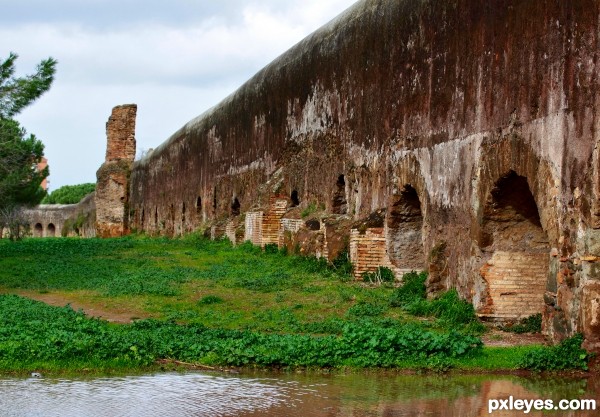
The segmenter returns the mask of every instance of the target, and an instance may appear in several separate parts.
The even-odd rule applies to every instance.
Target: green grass
[[[350,280],[349,270],[314,258],[290,256],[274,248],[264,251],[249,244],[233,247],[225,241],[212,242],[194,235],[180,239],[133,237],[114,239],[79,239],[75,238],[29,239],[19,242],[0,241],[0,293],[41,293],[108,310],[126,310],[139,317],[154,317],[126,325],[118,325],[87,317],[68,308],[53,307],[10,295],[0,296],[0,371],[9,372],[21,369],[77,369],[144,368],[164,358],[209,365],[283,367],[375,367],[444,370],[451,368],[488,370],[524,368],[544,369],[546,356],[555,354],[532,348],[482,348],[478,335],[481,331],[471,306],[459,300],[453,291],[431,302],[424,299],[423,275],[407,276],[404,287],[395,288],[391,285],[367,285]],[[571,364],[580,368],[582,359]]]

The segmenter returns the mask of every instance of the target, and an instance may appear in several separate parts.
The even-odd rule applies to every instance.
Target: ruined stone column
[[[129,104],[114,107],[106,125],[107,147],[105,163],[97,170],[97,180],[95,197],[96,203],[96,233],[98,237],[113,237],[122,236],[129,233],[128,210],[128,186],[130,174],[136,151],[135,128],[137,105]]]

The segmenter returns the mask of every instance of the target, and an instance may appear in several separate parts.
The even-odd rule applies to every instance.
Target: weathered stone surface
[[[135,155],[135,118],[137,109],[137,105],[122,105],[114,108],[106,126],[107,142],[107,150],[105,162],[97,172],[97,179],[95,201],[96,199],[96,234],[100,237],[116,237],[129,233],[129,179],[131,168]],[[174,227],[174,216],[171,215],[170,227]],[[173,207],[171,202],[170,210],[172,213]]]
[[[228,219],[247,212],[267,214],[273,197],[289,199],[264,233],[246,232],[254,240],[267,238],[303,253],[334,257],[331,248],[349,244],[350,225],[386,209],[384,236],[387,254],[395,268],[424,268],[436,264],[430,289],[455,288],[481,312],[513,320],[525,312],[543,312],[546,332],[556,340],[580,330],[583,313],[595,299],[581,295],[590,281],[598,279],[589,259],[599,256],[600,159],[600,93],[598,71],[600,4],[594,0],[563,2],[537,0],[486,2],[472,0],[412,1],[363,0],[274,61],[213,109],[186,124],[167,141],[133,166],[130,185],[130,210],[134,228],[152,233],[175,234],[200,227],[218,224],[223,235]],[[303,226],[293,232],[282,220],[304,218],[319,223],[318,231]],[[507,252],[516,270],[496,264]],[[558,298],[552,306],[543,302],[546,289]],[[447,244],[432,262],[431,254],[441,241]],[[598,330],[590,324],[585,336],[593,340]],[[506,292],[514,292],[514,307],[504,300]],[[386,259],[379,245],[372,246],[379,259]],[[245,226],[259,227],[256,219]],[[514,283],[514,291],[503,290]]]
[[[135,104],[115,106],[106,124],[107,148],[105,161],[108,162],[118,161],[123,159],[133,161],[135,157],[136,150],[135,131],[135,127],[137,108]]]
[[[582,289],[581,304],[581,311],[582,329],[586,339],[587,346],[597,351],[600,347],[600,283],[596,282],[590,282]]]
[[[95,237],[96,233],[95,224],[95,197],[93,192],[85,197],[78,204],[58,205],[39,205],[34,208],[26,210],[26,214],[30,223],[32,236],[35,237],[51,237],[70,236]]]

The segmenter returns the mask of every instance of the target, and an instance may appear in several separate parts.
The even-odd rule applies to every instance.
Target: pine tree
[[[18,78],[14,76],[17,54],[10,53],[8,58],[0,63],[0,209],[8,209],[21,206],[38,204],[45,195],[45,191],[41,189],[40,184],[49,174],[48,169],[38,170],[37,165],[43,157],[44,145],[33,134],[28,134],[13,117],[37,99],[50,88],[54,77],[57,61],[51,58],[42,61],[37,67],[35,74]]]

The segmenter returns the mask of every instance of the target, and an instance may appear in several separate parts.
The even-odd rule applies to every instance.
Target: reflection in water
[[[510,376],[475,376],[355,375],[318,376],[312,375],[282,375],[274,376],[258,375],[233,377],[212,374],[188,373],[184,374],[165,374],[120,378],[106,378],[71,380],[45,379],[0,379],[0,415],[13,417],[46,416],[247,416],[387,416],[462,416],[488,416],[488,400],[512,397],[524,399],[599,399],[600,387],[595,379],[525,378]],[[600,410],[585,412],[552,412],[552,416],[600,416]],[[534,411],[527,414],[514,411],[497,411],[493,416],[507,416],[522,415],[534,416],[549,415]]]

